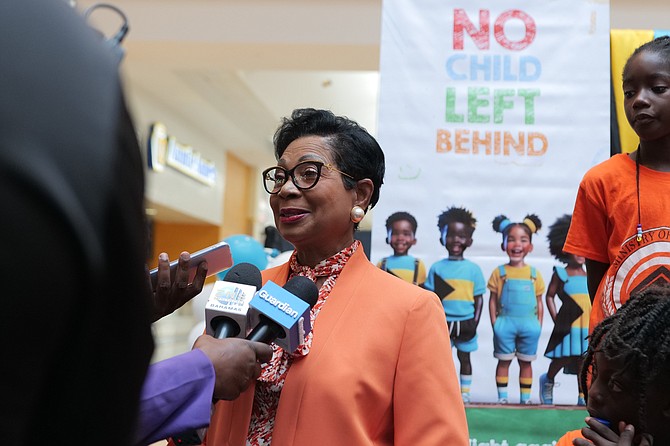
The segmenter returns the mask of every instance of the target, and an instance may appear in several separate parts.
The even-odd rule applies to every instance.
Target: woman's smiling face
[[[353,224],[350,218],[350,212],[357,199],[356,188],[346,190],[341,174],[324,166],[321,170],[321,175],[316,185],[309,190],[300,190],[288,179],[278,193],[270,196],[270,205],[273,211],[276,225],[282,236],[294,245],[299,252],[329,252],[328,257],[353,243]],[[326,137],[316,136],[305,136],[290,142],[277,164],[287,170],[304,161],[314,161],[335,166],[332,155],[332,150]]]

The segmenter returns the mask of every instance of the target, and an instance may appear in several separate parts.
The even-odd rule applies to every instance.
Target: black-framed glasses
[[[318,182],[321,176],[321,170],[324,167],[331,171],[339,173],[353,180],[354,177],[337,169],[330,164],[316,161],[306,161],[298,164],[289,170],[277,166],[266,169],[262,173],[265,190],[270,194],[277,194],[284,185],[289,177],[297,188],[301,190],[307,190],[313,188]]]

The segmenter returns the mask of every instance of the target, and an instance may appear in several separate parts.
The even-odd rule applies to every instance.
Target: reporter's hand
[[[178,264],[173,282],[170,277],[169,256],[165,253],[160,253],[158,260],[158,270],[155,290],[147,273],[147,279],[150,285],[152,302],[152,322],[172,313],[201,292],[204,285],[207,272],[207,265],[204,261],[199,264],[193,281],[192,283],[188,283],[189,275],[188,271],[190,260],[190,254],[185,251],[180,254]]]
[[[215,387],[213,397],[219,399],[232,400],[236,398],[260,375],[262,363],[269,361],[272,357],[273,352],[270,346],[262,343],[249,341],[244,339],[232,338],[218,340],[208,335],[201,335],[194,344],[194,348],[199,348],[208,356],[214,366],[216,377]]]
[[[653,446],[653,439],[648,434],[635,435],[634,426],[621,421],[618,426],[620,434],[618,434],[608,427],[591,417],[587,417],[586,420],[588,427],[582,428],[582,435],[588,440],[580,439],[573,439],[573,445],[578,446]]]

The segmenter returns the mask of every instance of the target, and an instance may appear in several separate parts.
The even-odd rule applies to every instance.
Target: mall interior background
[[[265,226],[273,224],[266,197],[260,182],[260,171],[273,164],[272,135],[281,118],[299,107],[327,108],[356,120],[375,135],[382,0],[189,0],[111,0],[110,4],[119,8],[128,18],[129,31],[122,43],[125,52],[121,65],[129,103],[144,151],[152,122],[161,122],[175,139],[213,163],[218,174],[215,186],[207,186],[169,167],[161,172],[147,171],[147,210],[152,222],[152,249],[148,261],[154,263],[159,252],[166,251],[173,259],[183,250],[194,251],[235,234],[248,234],[263,243]],[[188,350],[203,314],[204,292],[202,297],[154,325],[157,347],[154,359],[159,360]],[[611,0],[610,29],[667,29],[670,25],[670,7],[665,0]],[[108,36],[114,35],[123,23],[113,10],[98,8],[90,11],[89,21]],[[83,12],[98,2],[76,1],[76,8]],[[362,230],[370,229],[371,214],[363,221]]]

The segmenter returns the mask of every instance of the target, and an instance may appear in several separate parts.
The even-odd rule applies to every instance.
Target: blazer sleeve
[[[464,446],[469,444],[469,439],[465,412],[460,393],[460,387],[453,362],[446,321],[442,307],[436,296],[429,292],[420,292],[416,298],[406,321],[403,339],[399,354],[394,391],[394,424],[395,446],[454,445]]]

